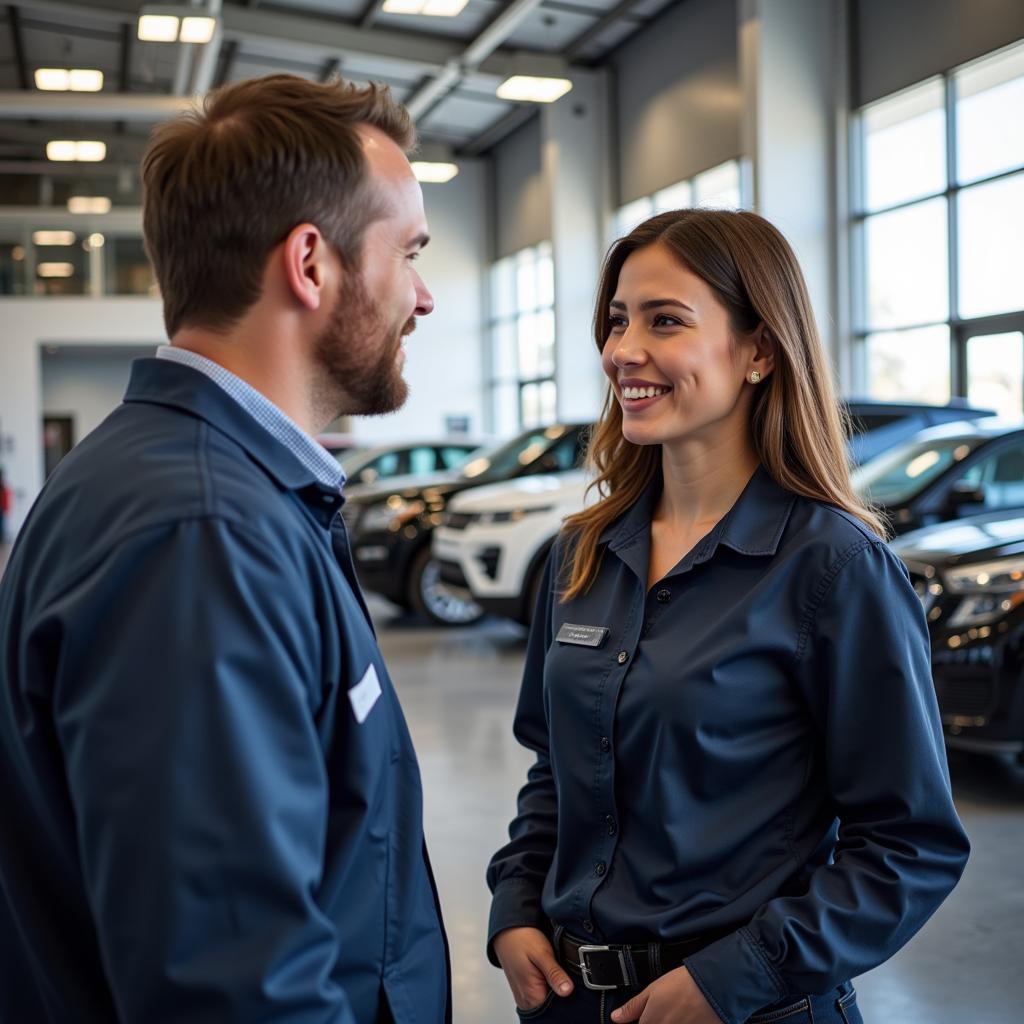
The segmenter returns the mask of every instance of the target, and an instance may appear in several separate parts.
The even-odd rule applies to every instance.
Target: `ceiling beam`
[[[642,19],[638,24],[636,17],[631,14],[631,9],[637,4],[638,0],[621,0],[618,4],[607,12],[595,23],[583,32],[562,51],[562,56],[567,60],[573,60],[591,43],[613,25],[627,18],[634,22],[635,28],[644,23]]]
[[[141,123],[154,123],[173,117],[192,106],[190,98],[169,96],[110,93],[49,93],[0,91],[0,119],[17,119],[100,121],[121,121]]]
[[[130,72],[132,40],[134,35],[131,24],[122,24],[121,30],[119,73],[119,92],[126,93],[130,91]]]
[[[7,5],[8,21],[15,60],[15,65],[18,75],[19,83],[21,90],[29,90],[31,86],[21,28],[20,13],[16,5]]]
[[[369,0],[358,19],[359,26],[364,29],[370,29],[374,24],[377,17],[383,8],[384,0]]]
[[[341,66],[341,62],[337,57],[327,59],[324,63],[319,74],[318,80],[321,84],[329,81],[340,72]]]

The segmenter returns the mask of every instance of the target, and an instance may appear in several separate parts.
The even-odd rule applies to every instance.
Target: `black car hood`
[[[437,500],[445,500],[452,494],[487,482],[450,473],[427,477],[408,478],[404,481],[399,480],[393,486],[373,485],[371,490],[362,489],[348,499],[352,505],[367,506],[383,503],[394,495],[407,501],[426,500],[431,503]]]
[[[1024,508],[987,513],[935,525],[909,533],[891,542],[890,546],[899,557],[910,562],[926,563],[937,566],[979,562],[1024,552]]]

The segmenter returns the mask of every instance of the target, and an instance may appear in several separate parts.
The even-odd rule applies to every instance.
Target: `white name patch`
[[[371,664],[360,682],[348,691],[348,696],[356,719],[359,724],[363,723],[382,693],[379,679],[373,664]]]

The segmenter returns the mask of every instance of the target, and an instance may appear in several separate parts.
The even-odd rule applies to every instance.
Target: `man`
[[[134,365],[124,404],[58,466],[22,530],[0,589],[0,936],[0,1019],[8,1021],[432,1023],[451,1019],[447,946],[423,841],[420,779],[412,745],[356,582],[340,515],[342,473],[312,437],[339,414],[384,414],[404,402],[402,340],[434,304],[413,263],[428,239],[421,194],[405,155],[414,141],[411,121],[385,90],[275,76],[234,85],[209,96],[203,110],[158,128],[143,163],[145,240],[160,284],[170,345]]]

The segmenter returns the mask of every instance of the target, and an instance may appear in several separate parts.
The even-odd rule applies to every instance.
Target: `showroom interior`
[[[421,142],[415,158],[432,239],[417,265],[437,304],[407,342],[408,403],[390,416],[339,420],[322,439],[347,470],[345,520],[382,649],[413,734],[425,786],[425,823],[452,949],[456,1024],[515,1019],[504,977],[486,961],[488,859],[503,841],[531,756],[511,734],[528,628],[547,553],[562,517],[584,507],[586,429],[599,414],[606,386],[591,326],[596,286],[607,246],[653,213],[693,206],[757,211],[778,226],[797,252],[837,384],[857,427],[851,446],[855,482],[889,510],[894,539],[933,625],[933,663],[956,803],[973,848],[964,879],[920,934],[890,961],[855,981],[864,1020],[897,1024],[1013,1024],[1024,1019],[1024,887],[1019,859],[1024,840],[1024,547],[1024,5],[1018,0],[426,0],[197,0],[150,6],[134,0],[23,0],[0,8],[0,568],[53,467],[120,404],[132,363],[164,342],[161,301],[143,244],[139,164],[151,129],[218,86],[272,73],[386,83],[413,114]],[[146,37],[146,13],[209,22],[209,35]]]

